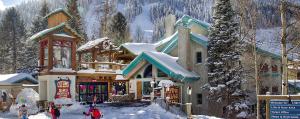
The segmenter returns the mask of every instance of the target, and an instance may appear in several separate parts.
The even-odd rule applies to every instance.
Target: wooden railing
[[[95,71],[108,72],[117,70],[121,70],[127,66],[127,64],[124,64],[112,62],[82,62],[78,64],[80,64],[79,70],[80,68],[80,70],[85,69],[95,69]]]

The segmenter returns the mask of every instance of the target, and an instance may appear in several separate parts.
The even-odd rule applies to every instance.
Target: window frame
[[[202,64],[203,62],[203,56],[201,51],[197,51],[195,56],[196,64]],[[198,60],[198,53],[200,53],[201,62],[198,62],[199,58]]]

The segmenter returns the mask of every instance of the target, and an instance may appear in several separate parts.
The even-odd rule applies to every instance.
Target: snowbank
[[[70,98],[57,98],[59,99],[55,99],[53,100],[54,104],[59,105],[65,105],[72,104],[76,101],[74,101]]]
[[[82,112],[80,111],[84,110],[85,107],[82,105],[81,106],[79,102],[75,102],[70,106],[63,106],[60,111],[63,113],[73,113]]]
[[[39,94],[34,90],[30,88],[25,88],[17,95],[16,102],[17,104],[12,105],[10,108],[10,113],[15,114],[13,115],[17,115],[18,113],[18,109],[22,104],[26,104],[25,105],[28,109],[28,113],[31,114],[35,114],[39,111],[36,103],[39,99]]]

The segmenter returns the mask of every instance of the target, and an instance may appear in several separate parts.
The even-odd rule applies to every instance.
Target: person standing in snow
[[[26,106],[24,105],[26,104],[22,104],[19,108],[19,119],[29,119],[27,118],[28,116],[28,110]]]
[[[52,116],[52,119],[59,119],[60,115],[60,111],[53,103],[50,107],[50,112]]]
[[[99,119],[103,116],[102,115],[99,109],[98,109],[94,106],[96,105],[90,104],[90,108],[88,112],[87,113],[85,112],[82,113],[86,116],[91,116],[91,119]]]

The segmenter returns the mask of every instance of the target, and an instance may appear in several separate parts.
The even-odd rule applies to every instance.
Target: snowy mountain
[[[116,4],[116,10],[124,14],[130,23],[130,30],[131,36],[133,40],[139,26],[144,33],[144,42],[152,42],[157,40],[157,38],[160,38],[164,31],[163,28],[163,19],[166,14],[170,13],[175,14],[177,18],[182,16],[183,14],[187,14],[193,17],[210,23],[212,19],[212,9],[214,0],[200,0],[202,1],[194,0],[131,0],[119,0]],[[100,23],[100,19],[102,15],[101,10],[103,6],[100,6],[104,0],[78,0],[79,10],[83,20],[84,28],[88,36],[89,40],[94,39],[99,37]],[[262,28],[277,27],[280,23],[280,19],[278,10],[279,0],[255,0],[259,8],[260,13],[262,17],[261,18],[258,27]],[[30,28],[32,20],[37,14],[40,9],[41,4],[43,0],[14,0],[15,3],[19,2],[16,7],[26,24],[26,28]],[[50,10],[55,10],[53,9],[64,7],[66,2],[65,0],[45,0],[49,3]],[[7,4],[13,2],[10,0],[4,0],[4,3]],[[300,4],[299,0],[289,0],[289,1]],[[158,32],[163,32],[159,35]],[[153,38],[151,37],[156,36]],[[0,15],[1,18],[1,12]]]

